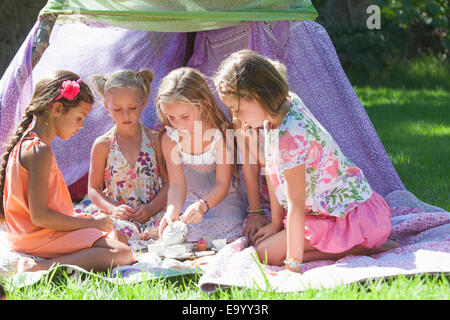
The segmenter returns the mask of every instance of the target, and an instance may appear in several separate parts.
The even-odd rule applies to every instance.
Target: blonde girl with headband
[[[175,221],[180,219],[188,225],[187,241],[196,241],[206,237],[219,238],[225,238],[228,242],[234,240],[240,236],[246,205],[244,197],[237,189],[239,184],[238,173],[234,156],[234,139],[226,136],[227,129],[232,129],[231,124],[218,107],[203,74],[192,68],[184,67],[172,71],[162,80],[158,93],[156,104],[159,117],[163,124],[161,131],[161,156],[165,161],[169,184],[166,218],[161,222],[160,235],[168,224],[168,220]]]
[[[18,272],[45,270],[57,263],[76,265],[88,270],[106,270],[110,267],[134,263],[134,258],[130,248],[117,240],[117,236],[113,229],[113,222],[109,217],[102,215],[89,219],[73,217],[73,208],[70,195],[49,144],[55,136],[68,140],[82,128],[84,120],[90,112],[94,100],[90,89],[75,73],[68,71],[57,71],[49,76],[37,82],[30,104],[26,107],[24,115],[3,156],[3,161],[0,173],[0,185],[2,197],[0,215],[5,221],[10,245],[13,250],[48,259],[36,261],[30,258],[20,259],[17,268]]]
[[[390,209],[384,199],[371,188],[363,174],[342,152],[332,137],[320,124],[295,93],[290,92],[286,81],[269,60],[257,53],[250,50],[241,50],[231,55],[223,61],[215,78],[216,87],[221,99],[234,115],[252,128],[264,127],[265,145],[264,149],[265,169],[270,198],[272,221],[257,232],[254,237],[255,247],[260,258],[263,262],[267,253],[267,264],[284,266],[290,270],[301,273],[302,262],[325,259],[337,259],[349,254],[371,254],[395,247],[399,244],[387,240],[391,230]]]
[[[104,100],[104,105],[113,119],[114,125],[112,129],[96,139],[92,148],[88,187],[89,197],[93,204],[85,210],[94,213],[97,209],[111,216],[115,223],[115,228],[126,234],[129,240],[145,240],[158,237],[158,230],[161,210],[165,208],[168,187],[164,187],[160,177],[156,154],[158,139],[158,133],[144,126],[140,121],[141,112],[146,106],[150,92],[150,84],[153,79],[153,73],[147,69],[143,69],[138,72],[130,70],[120,70],[115,72],[107,78],[101,75],[93,75],[92,80],[95,87]]]

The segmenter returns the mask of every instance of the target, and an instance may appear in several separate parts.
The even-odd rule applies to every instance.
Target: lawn
[[[450,86],[449,63],[443,63],[431,57],[425,57],[411,63],[405,72],[400,64],[395,64],[378,78],[369,87],[367,79],[360,79],[357,75],[352,82],[356,92],[367,112],[396,170],[407,190],[413,193],[423,201],[440,207],[450,211],[450,187],[449,183],[450,173]]]
[[[390,158],[406,188],[425,202],[450,210],[449,194],[450,162],[450,92],[449,66],[431,58],[424,58],[410,64],[406,72],[402,70],[399,64],[392,67],[376,79],[369,81],[362,76],[348,75],[376,130]],[[275,300],[290,299],[362,300],[369,299],[446,300],[450,299],[449,280],[448,275],[428,275],[402,276],[381,280],[373,280],[339,286],[331,289],[312,289],[296,293],[282,294],[273,292],[234,288],[223,290],[210,294],[203,293],[197,286],[199,275],[195,275],[159,280],[151,280],[132,285],[114,285],[96,277],[77,279],[68,278],[63,275],[52,281],[45,281],[30,287],[14,290],[8,293],[8,299],[40,299],[44,300],[61,299],[116,299],[120,300],[135,299],[241,299],[248,300],[271,299]]]

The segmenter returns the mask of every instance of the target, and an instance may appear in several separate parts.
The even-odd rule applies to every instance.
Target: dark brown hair
[[[235,96],[239,101],[241,98],[250,100],[254,99],[260,104],[267,113],[273,116],[280,114],[282,110],[282,106],[288,96],[289,92],[287,81],[278,71],[272,62],[260,54],[251,50],[245,49],[236,52],[232,54],[222,62],[216,75],[214,81],[217,90],[221,95]]]
[[[5,211],[4,213],[3,201],[6,169],[10,154],[15,146],[20,140],[27,129],[32,122],[34,117],[38,119],[44,117],[48,117],[49,107],[59,95],[59,91],[63,82],[67,80],[77,80],[81,78],[78,75],[70,71],[64,70],[59,70],[44,78],[37,82],[29,105],[25,108],[25,112],[15,132],[10,139],[6,147],[6,150],[2,157],[2,163],[0,171],[0,222],[4,219]],[[73,100],[69,100],[63,97],[57,101],[62,104],[64,114],[70,109],[78,106],[80,102],[94,103],[94,98],[92,92],[87,84],[82,81],[79,83],[80,91]]]

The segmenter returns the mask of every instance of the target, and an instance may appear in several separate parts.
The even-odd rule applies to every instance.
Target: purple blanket
[[[337,261],[327,260],[316,261],[305,263],[302,274],[293,273],[280,267],[262,265],[257,262],[255,248],[248,245],[247,238],[241,238],[230,244],[220,251],[208,267],[207,272],[199,279],[199,287],[206,292],[215,291],[218,287],[223,288],[234,286],[276,291],[283,292],[302,291],[308,288],[330,288],[339,285],[369,279],[420,273],[450,273],[450,214],[439,208],[423,203],[410,193],[406,191],[394,191],[385,198],[392,210],[392,230],[390,238],[401,243],[402,247],[369,256],[357,256],[349,255]]]
[[[26,105],[30,102],[33,88],[32,85],[32,66],[31,62],[32,56],[32,47],[35,36],[39,26],[39,21],[37,21],[3,75],[0,81],[0,153],[4,152],[8,138],[13,132],[22,118]]]

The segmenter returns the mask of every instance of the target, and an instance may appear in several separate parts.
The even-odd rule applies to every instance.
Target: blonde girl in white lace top
[[[166,165],[165,172],[168,176],[169,185],[166,217],[170,215],[171,221],[182,220],[188,225],[187,241],[195,241],[206,237],[225,238],[229,241],[233,240],[240,236],[246,205],[245,197],[237,190],[238,178],[234,154],[234,145],[232,137],[229,143],[225,143],[227,136],[227,129],[232,129],[231,124],[217,106],[212,93],[202,74],[195,69],[184,67],[172,71],[162,80],[156,101],[158,114],[163,124],[160,134],[161,144],[161,151],[158,156],[163,158]],[[164,218],[160,226],[160,234],[168,224]],[[159,164],[163,162],[158,159]]]

